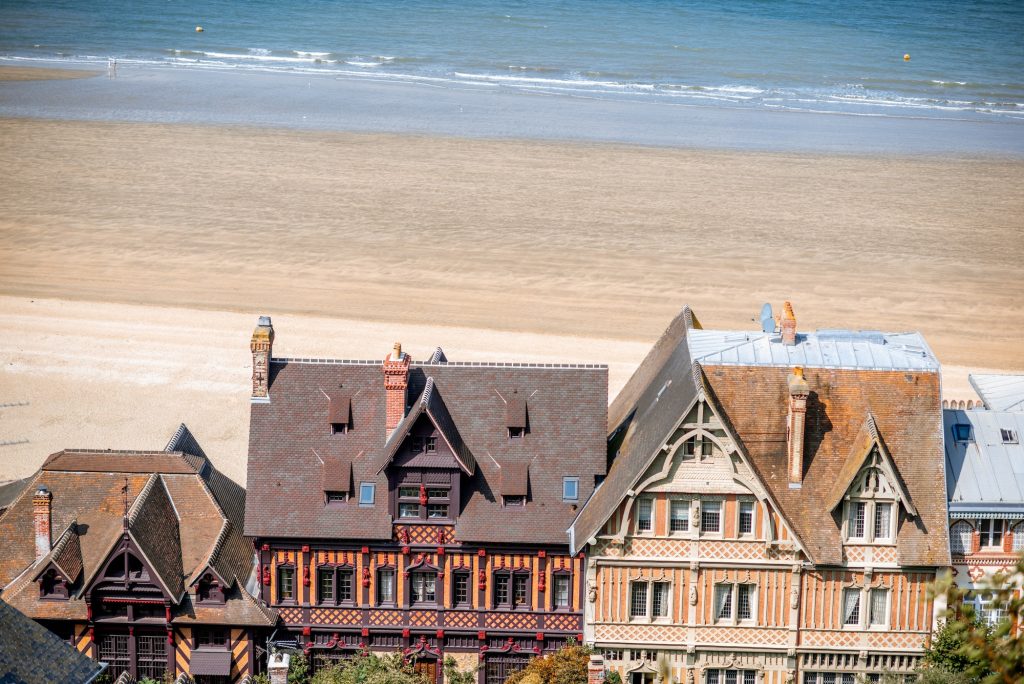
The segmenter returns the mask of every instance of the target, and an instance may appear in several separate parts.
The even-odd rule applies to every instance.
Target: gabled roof
[[[701,391],[700,370],[692,364],[685,331],[692,325],[692,314],[686,306],[648,354],[623,389],[627,396],[618,396],[609,410],[609,429],[614,444],[616,435],[624,432],[607,477],[587,502],[572,525],[570,545],[574,552],[588,543],[598,532],[629,490],[648,467],[679,421],[698,399]]]
[[[468,475],[473,475],[476,465],[476,461],[461,436],[436,386],[432,377],[428,377],[420,397],[386,440],[382,458],[379,463],[378,473],[382,472],[392,461],[418,419],[423,415],[427,416],[444,439],[462,470]]]
[[[50,684],[55,681],[64,684],[87,684],[94,681],[106,667],[80,652],[56,635],[4,601],[0,598],[0,682],[7,684]]]
[[[945,449],[946,482],[950,514],[962,517],[990,517],[995,514],[1024,518],[1024,412],[945,409],[943,413]],[[966,440],[957,440],[953,430],[958,425],[970,425],[970,437]],[[1001,429],[1014,430],[1017,436],[1017,443],[1003,443]]]
[[[67,580],[69,584],[74,584],[79,578],[82,573],[82,560],[80,544],[77,527],[77,522],[72,521],[58,539],[47,556],[36,566],[38,570],[33,577],[33,581],[37,581],[39,577],[51,563],[58,569]]]
[[[85,604],[80,594],[124,535],[124,487],[127,483],[129,533],[170,595],[180,599],[194,575],[211,564],[226,582],[245,585],[253,575],[254,550],[241,533],[246,492],[212,466],[187,428],[181,425],[165,451],[66,451],[54,455],[34,474],[6,514],[0,518],[0,538],[6,543],[0,557],[0,584],[5,599],[30,616],[40,619],[85,619]],[[79,567],[80,576],[68,601],[41,601],[33,579],[51,557],[69,575]],[[56,535],[52,552],[36,561],[31,493],[45,485],[52,494],[51,509],[52,529]]]
[[[566,529],[575,515],[572,502],[562,502],[562,477],[580,477],[580,501],[590,496],[596,478],[604,474],[606,466],[607,374],[606,366],[452,361],[424,363],[411,361],[407,396],[414,404],[410,411],[426,412],[423,397],[427,394],[427,406],[443,396],[443,409],[429,411],[448,440],[466,445],[456,449],[466,466],[472,463],[472,475],[462,474],[462,512],[456,524],[456,539],[465,542],[566,544]],[[247,493],[246,534],[252,537],[346,538],[368,540],[393,538],[391,513],[387,504],[388,474],[380,465],[391,461],[398,440],[389,440],[385,425],[386,398],[381,361],[296,360],[274,358],[270,363],[271,402],[251,404]],[[327,507],[320,487],[321,465],[315,454],[345,458],[351,463],[354,486],[372,482],[376,487],[375,506],[359,506],[356,500]],[[320,388],[340,386],[352,393],[353,428],[344,434],[332,434],[321,413],[309,409],[324,402]],[[530,463],[530,501],[511,513],[501,505],[500,468],[507,463]],[[529,400],[530,431],[523,439],[509,439],[505,399],[516,390]]]
[[[969,381],[988,409],[994,411],[1005,411],[1024,412],[1024,374],[969,374]]]
[[[829,510],[835,510],[842,502],[847,492],[873,450],[877,447],[881,460],[881,465],[886,478],[896,491],[899,498],[911,516],[916,516],[917,512],[907,490],[879,433],[874,416],[870,412],[853,442],[848,456],[841,468],[833,486],[828,500]]]

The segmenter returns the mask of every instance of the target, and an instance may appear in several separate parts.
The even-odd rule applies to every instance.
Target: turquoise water
[[[219,0],[191,1],[141,0],[110,2],[1,0],[0,5],[0,61],[22,60],[103,63],[113,58],[126,67],[139,64],[169,69],[275,71],[330,74],[340,78],[482,88],[586,98],[621,99],[678,104],[888,116],[1024,120],[1024,2],[961,2],[948,0],[864,1],[794,0],[784,2],[745,0],[712,3],[588,0],[520,2],[468,1],[333,2],[326,0]]]

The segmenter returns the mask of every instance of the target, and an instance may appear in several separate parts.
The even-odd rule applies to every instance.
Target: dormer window
[[[449,486],[427,485],[415,486],[403,485],[398,488],[397,505],[397,517],[403,520],[426,519],[433,521],[450,519],[451,490]]]
[[[895,542],[897,534],[899,496],[897,490],[883,470],[884,463],[881,456],[876,449],[869,458],[867,464],[857,475],[850,486],[844,499],[843,517],[844,537],[847,542],[866,544],[891,544]]]
[[[509,507],[521,507],[525,506],[526,500],[526,496],[504,496],[503,499],[504,506]]]
[[[225,603],[224,591],[223,588],[214,576],[210,573],[205,573],[197,585],[196,595],[198,603]]]
[[[506,409],[506,425],[508,432],[509,439],[520,439],[524,437],[527,431],[528,425],[528,415],[526,399],[514,392],[507,400]]]
[[[65,600],[69,597],[68,585],[62,576],[54,569],[50,568],[39,578],[40,594],[40,598]]]
[[[515,439],[522,438],[524,435],[525,429],[521,427],[509,427],[508,429],[509,439]]]
[[[955,440],[961,442],[967,442],[971,440],[971,425],[967,423],[961,423],[957,424],[954,424],[952,428],[954,437]]]
[[[343,434],[349,431],[352,423],[351,418],[351,396],[345,393],[336,393],[329,396],[328,421],[331,427],[332,434]]]
[[[325,494],[326,504],[339,504],[347,502],[348,498],[347,492],[335,491],[326,491]]]
[[[1000,429],[1001,439],[1002,443],[1007,444],[1018,444],[1018,436],[1016,431],[1011,429],[1002,428]]]

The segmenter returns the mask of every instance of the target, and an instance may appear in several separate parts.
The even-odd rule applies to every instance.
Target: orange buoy
[[[904,54],[903,59],[905,61],[910,61],[911,58],[909,53],[905,53],[907,54]]]

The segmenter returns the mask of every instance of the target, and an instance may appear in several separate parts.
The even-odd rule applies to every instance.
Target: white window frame
[[[847,543],[869,545],[892,545],[896,543],[896,531],[899,514],[899,501],[887,499],[877,500],[857,497],[848,499],[844,506],[844,538]],[[890,505],[889,532],[887,536],[875,536],[875,522],[876,508],[877,504]],[[854,513],[856,504],[864,504],[865,508],[864,523],[864,533],[862,537],[853,536],[855,522]]]
[[[359,499],[359,506],[369,507],[374,505],[375,501],[375,482],[360,482]],[[368,501],[367,498],[367,492],[368,494]]]
[[[667,531],[669,536],[682,537],[691,537],[694,533],[693,517],[692,512],[692,499],[680,497],[670,497],[668,501],[668,522]],[[673,514],[673,506],[681,506],[686,510],[687,530],[672,530]]]
[[[657,509],[655,497],[648,495],[643,495],[636,498],[635,512],[634,515],[635,520],[634,529],[634,534],[638,536],[654,536],[656,528]],[[650,505],[650,528],[646,530],[640,530],[640,516],[641,506],[646,503]]]
[[[726,625],[749,625],[756,624],[758,613],[758,587],[756,583],[734,582],[721,582],[714,584],[713,597],[713,617],[715,624]],[[740,619],[739,614],[739,586],[750,586],[750,618]],[[718,601],[719,587],[730,587],[730,615],[720,618]]]
[[[674,608],[673,604],[674,598],[673,583],[667,578],[640,578],[629,581],[629,622],[649,622],[654,623],[671,622]],[[666,614],[662,616],[654,616],[654,591],[657,584],[667,584],[667,590],[665,610]],[[643,615],[633,615],[633,586],[641,584],[646,585],[645,611]]]
[[[867,598],[868,614],[866,619],[868,629],[879,630],[888,630],[890,627],[890,620],[892,605],[892,590],[887,587],[881,586],[867,588],[865,591]],[[874,614],[874,604],[873,597],[876,592],[883,592],[885,596],[885,605],[883,609],[883,621],[879,623],[873,622]]]
[[[563,478],[562,485],[563,489],[562,494],[562,500],[565,502],[570,502],[574,503],[579,501],[579,492],[580,478],[575,476],[567,476]],[[572,496],[567,495],[567,485],[573,485],[573,492]]]
[[[981,552],[1003,551],[1003,542],[1007,529],[1006,520],[1002,518],[985,518],[977,521],[977,526],[976,528],[979,533],[979,548]],[[987,535],[990,541],[993,537],[997,522],[1000,527],[999,536],[1000,540],[997,546],[990,544],[986,545],[984,541]]]
[[[841,596],[841,611],[840,616],[842,621],[841,624],[843,628],[863,629],[865,620],[864,599],[864,587],[844,587]],[[847,595],[855,595],[857,598],[857,622],[848,622],[847,615]]]
[[[700,498],[699,516],[697,528],[697,536],[704,538],[724,538],[724,519],[725,511],[724,500],[721,498]],[[718,507],[718,531],[705,531],[703,523],[704,521],[705,508],[709,503]]]
[[[1024,551],[1024,522],[1019,522],[1011,528],[1013,539],[1011,549],[1013,552],[1018,554],[1022,551]]]
[[[740,538],[751,538],[755,536],[756,530],[756,519],[757,503],[755,499],[739,498],[736,504],[736,536]],[[750,505],[750,532],[741,532],[742,510],[744,505]]]

